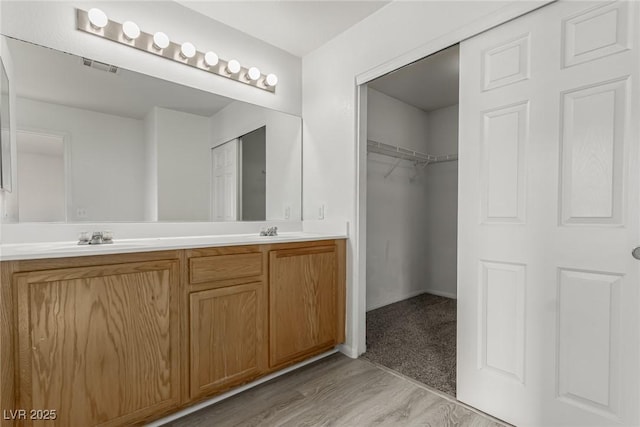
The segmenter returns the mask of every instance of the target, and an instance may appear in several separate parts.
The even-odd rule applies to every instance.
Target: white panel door
[[[238,220],[238,205],[239,201],[238,188],[238,150],[239,140],[236,139],[212,149],[212,219],[215,221],[234,221]]]
[[[460,82],[458,333],[458,399],[518,426],[569,426],[640,425],[639,264],[630,251],[640,244],[639,176],[640,112],[639,4],[631,2],[587,2],[559,1],[461,43]]]

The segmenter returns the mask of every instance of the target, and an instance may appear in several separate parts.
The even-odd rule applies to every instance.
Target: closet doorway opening
[[[451,396],[456,397],[456,329],[457,263],[458,149],[459,49],[457,44],[367,83],[366,282],[366,352],[362,357],[393,370]]]

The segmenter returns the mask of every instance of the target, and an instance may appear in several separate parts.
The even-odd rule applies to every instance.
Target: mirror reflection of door
[[[212,220],[217,221],[264,221],[266,217],[266,127],[263,126],[247,134],[216,147],[212,148],[212,197]]]
[[[239,139],[235,139],[212,149],[212,219],[215,221],[234,221],[238,219],[238,151]]]
[[[65,177],[64,140],[62,136],[20,130],[16,132],[17,149],[18,175],[20,186],[19,220],[23,222],[62,222],[66,221],[65,190]]]

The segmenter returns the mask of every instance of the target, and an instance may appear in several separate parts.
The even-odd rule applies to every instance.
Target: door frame
[[[541,0],[535,3],[516,2],[478,20],[467,26],[446,34],[419,47],[355,76],[356,122],[355,167],[356,171],[354,244],[352,297],[348,306],[348,319],[353,329],[353,340],[351,347],[345,347],[343,351],[355,359],[366,351],[366,258],[366,234],[367,154],[367,86],[368,82],[426,57],[504,23],[552,3],[557,0]]]

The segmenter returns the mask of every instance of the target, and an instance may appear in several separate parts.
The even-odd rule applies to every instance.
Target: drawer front
[[[266,371],[268,362],[266,328],[267,321],[266,296],[262,282],[253,283],[190,293],[190,374],[191,378],[190,387],[192,399],[211,394],[250,380]]]
[[[194,284],[246,277],[261,276],[263,272],[263,254],[259,252],[253,253],[222,255],[199,257],[194,257],[189,259],[190,273],[190,283]]]

